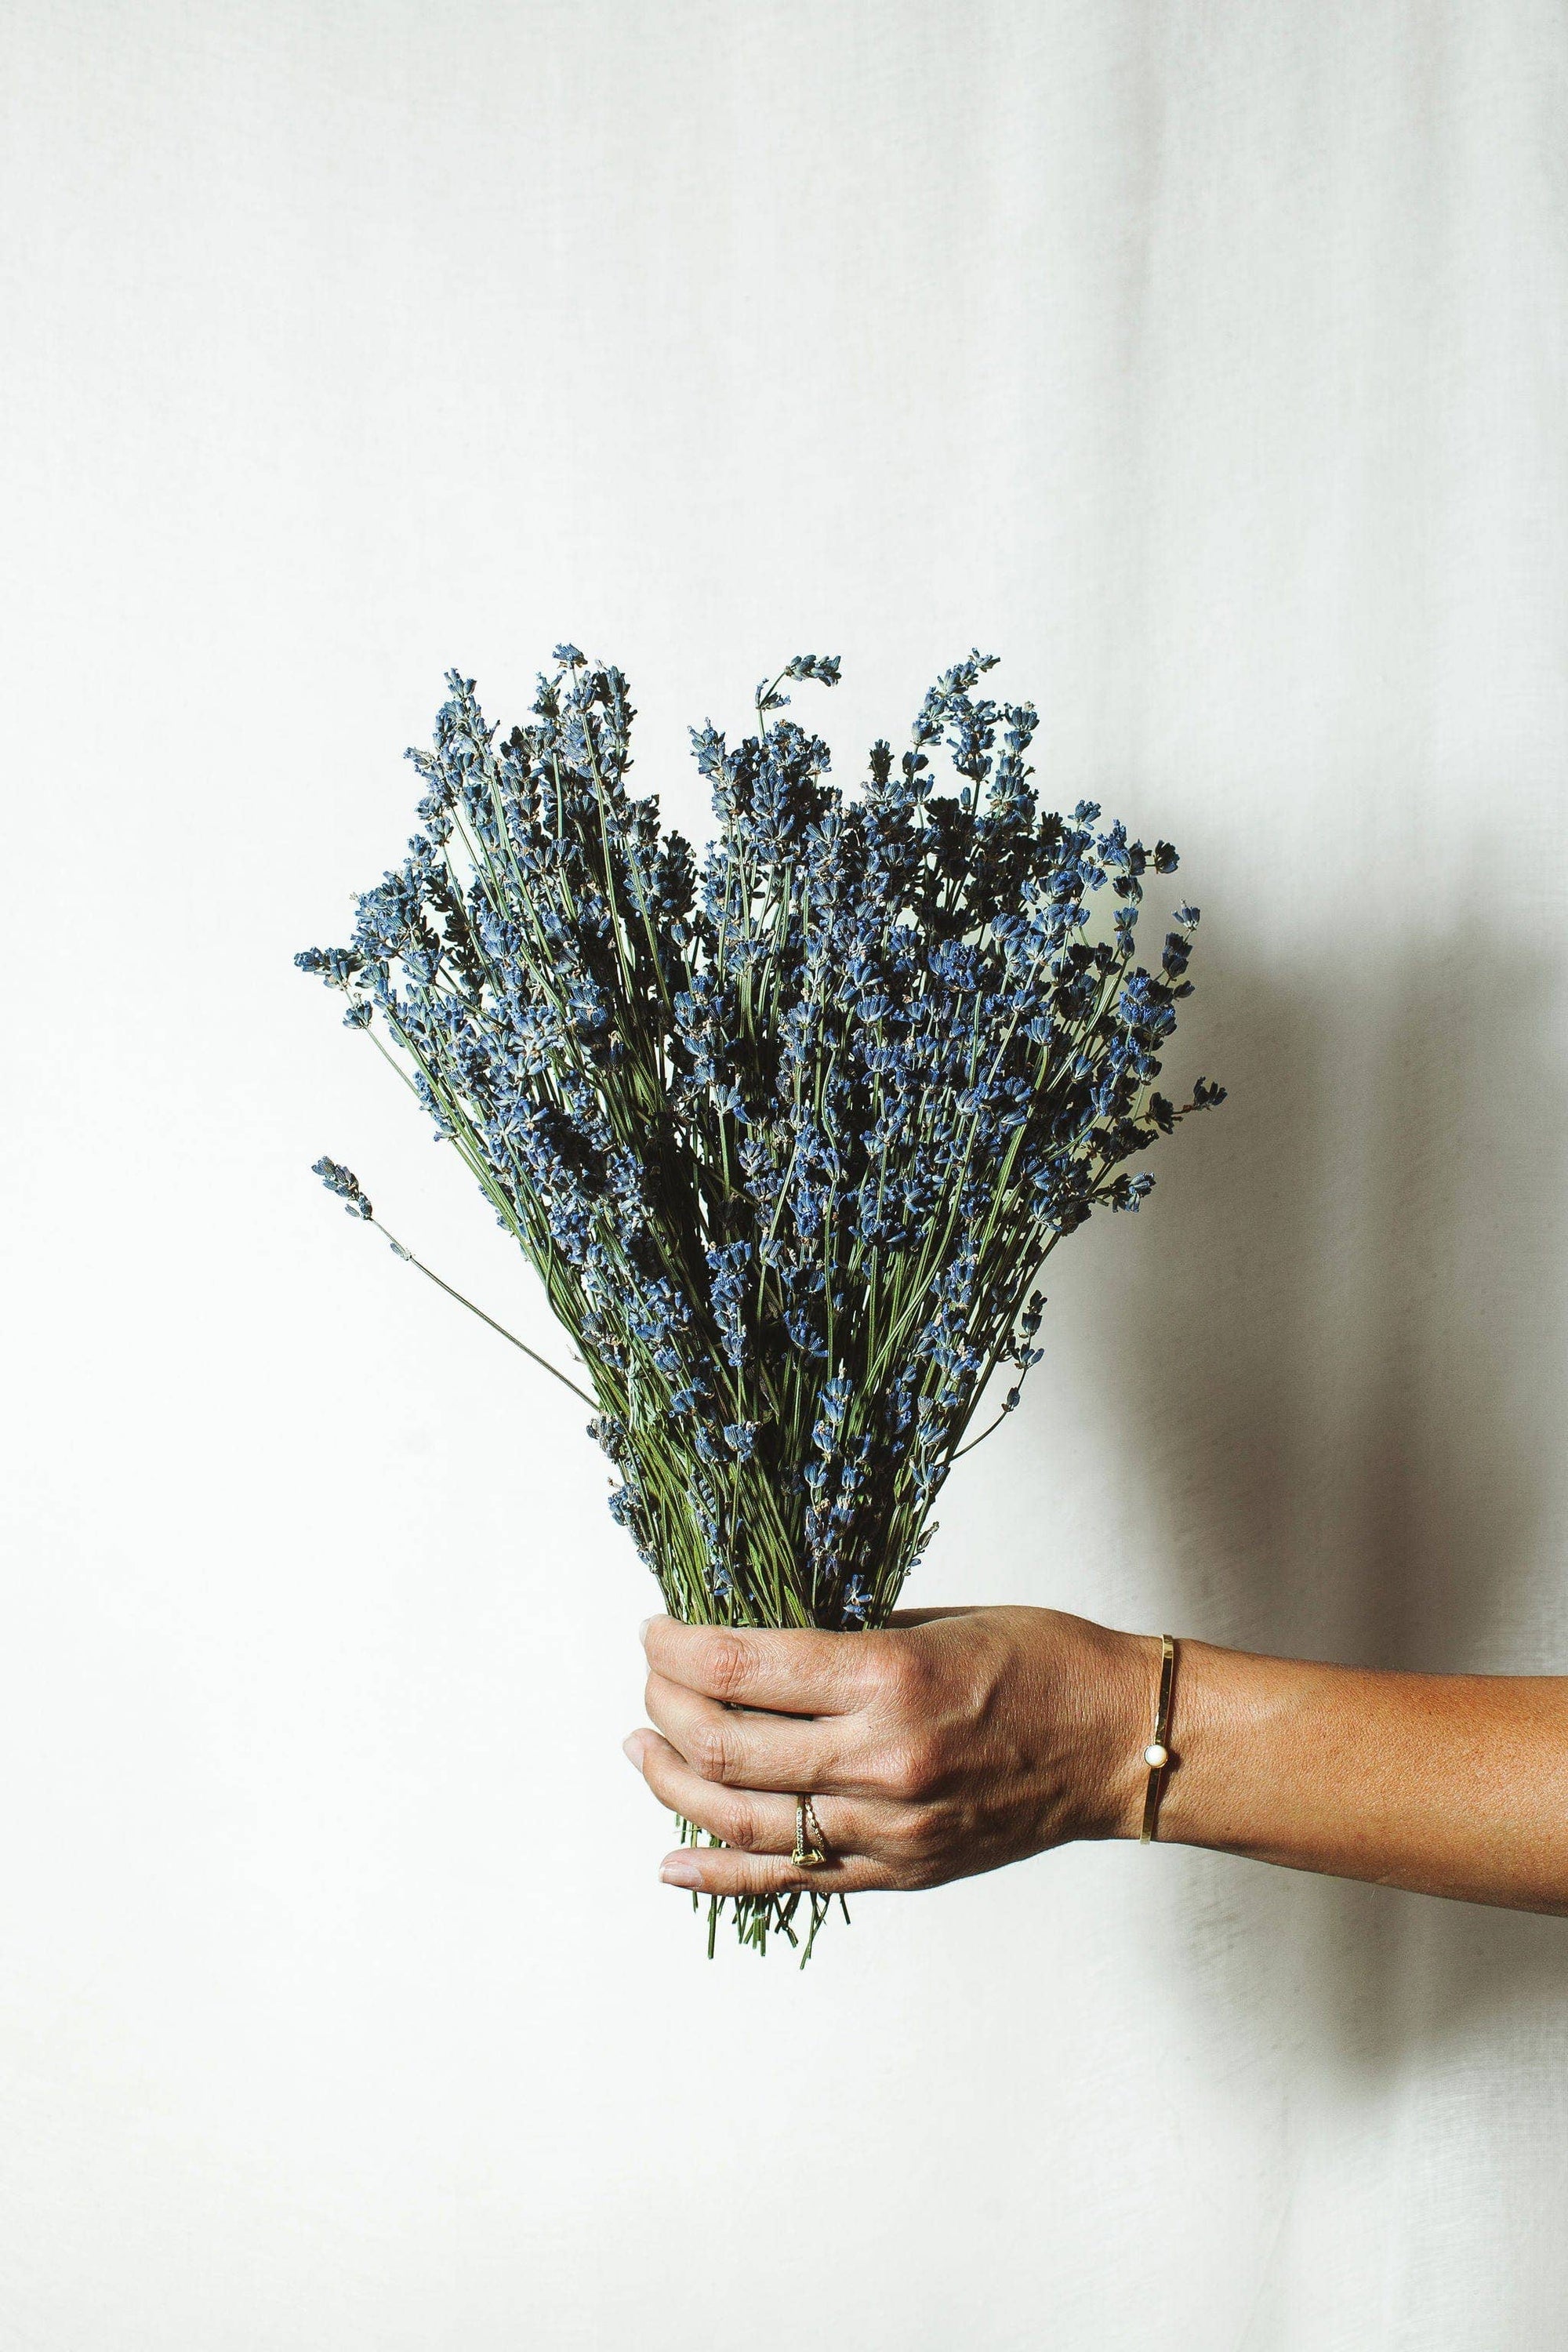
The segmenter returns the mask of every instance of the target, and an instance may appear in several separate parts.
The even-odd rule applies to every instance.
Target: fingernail
[[[664,1883],[682,1888],[694,1889],[700,1885],[700,1864],[689,1857],[679,1856],[668,1859],[661,1865],[659,1875]]]
[[[640,1733],[635,1732],[623,1740],[623,1751],[633,1763],[640,1768],[642,1740]]]
[[[639,1642],[646,1643],[646,1637],[648,1628],[654,1620],[650,1614],[641,1622],[637,1629]]]

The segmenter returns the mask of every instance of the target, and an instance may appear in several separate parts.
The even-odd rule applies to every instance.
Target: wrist
[[[1300,1737],[1301,1671],[1290,1663],[1221,1648],[1197,1640],[1178,1639],[1167,1746],[1170,1753],[1154,1833],[1156,1841],[1268,1854],[1267,1845],[1253,1843],[1260,1820],[1273,1816],[1280,1786],[1276,1759],[1299,1753]],[[1342,1669],[1306,1669],[1309,1675]]]
[[[1162,1661],[1161,1637],[1108,1632],[1097,1675],[1094,1788],[1082,1836],[1100,1839],[1136,1839],[1140,1836],[1150,1769],[1143,1754],[1153,1735],[1154,1710]]]

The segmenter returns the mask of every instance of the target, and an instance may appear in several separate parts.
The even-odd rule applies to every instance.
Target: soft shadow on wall
[[[1177,1626],[1247,1647],[1426,1671],[1568,1671],[1568,1533],[1563,1523],[1568,1396],[1563,1234],[1568,1095],[1556,1004],[1563,981],[1548,959],[1467,926],[1397,950],[1329,989],[1320,972],[1253,971],[1208,952],[1201,977],[1205,1062],[1232,1089],[1226,1107],[1164,1152],[1147,1247],[1116,1282],[1100,1372],[1121,1402],[1129,1454],[1150,1485]],[[1238,1955],[1305,1936],[1289,1971],[1288,2039],[1313,2027],[1297,2004],[1312,2003],[1320,2044],[1358,2073],[1395,2069],[1415,2042],[1439,2044],[1490,2014],[1533,2020],[1547,2044],[1568,2037],[1568,1922],[1239,1866],[1223,1873],[1220,1909],[1194,1929],[1194,1970],[1226,1996]]]

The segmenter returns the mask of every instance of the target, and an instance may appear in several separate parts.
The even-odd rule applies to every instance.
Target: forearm
[[[1181,1642],[1169,1742],[1175,1762],[1167,1776],[1157,1832],[1160,1841],[1205,1846],[1295,1867],[1473,1901],[1568,1914],[1568,1678],[1419,1675],[1381,1672],[1260,1656]],[[1136,1803],[1120,1810],[1122,1832],[1136,1836],[1145,1769],[1138,1762],[1130,1778]]]

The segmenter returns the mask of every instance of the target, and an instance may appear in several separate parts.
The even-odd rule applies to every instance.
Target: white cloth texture
[[[510,724],[560,637],[622,664],[638,708],[639,779],[700,827],[688,722],[742,723],[754,682],[800,650],[841,654],[844,687],[806,702],[847,776],[973,644],[1041,708],[1037,782],[1175,841],[1204,926],[1171,1076],[1222,1079],[1231,1100],[1159,1150],[1152,1202],[1063,1247],[1024,1410],[953,1475],[910,1601],[1023,1600],[1252,1648],[1434,1669],[1568,1670],[1564,377],[1568,15],[1528,0],[14,0],[1,33],[7,581],[6,1453],[0,1798],[0,2346],[36,2352],[511,2351],[706,2352],[802,2328],[859,2352],[1557,2352],[1566,2292],[1568,1927],[1168,1848],[1084,1847],[921,1897],[864,1901],[805,1970],[720,1947],[654,1874],[670,1833],[618,1750],[640,1714],[646,1576],[612,1520],[579,1409],[335,1212],[308,1171],[321,1151],[353,1166],[395,1233],[533,1346],[553,1344],[536,1286],[401,1091],[289,956],[347,935],[347,898],[400,856],[447,666]]]

